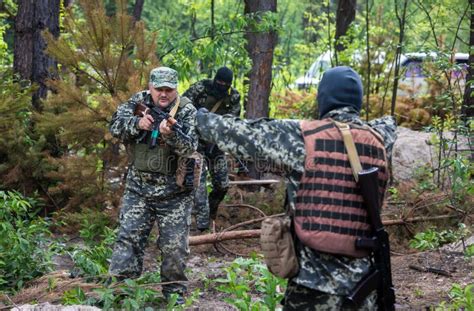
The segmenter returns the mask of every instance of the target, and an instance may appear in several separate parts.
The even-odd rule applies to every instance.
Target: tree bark
[[[47,88],[45,84],[46,79],[56,77],[56,72],[57,64],[52,58],[45,54],[46,43],[41,33],[46,29],[51,32],[54,36],[59,37],[59,18],[60,0],[20,0],[18,3],[18,10],[15,22],[14,63],[14,70],[19,74],[21,79],[28,80],[39,85],[38,90],[33,94],[32,103],[36,109],[40,110],[40,99],[45,98],[47,93]]]
[[[34,22],[35,0],[20,0],[18,3],[18,9],[15,21],[14,54],[14,71],[19,74],[20,78],[23,80],[31,80],[32,74],[33,48]]]
[[[356,12],[356,6],[357,0],[339,0],[336,15],[336,22],[335,45],[335,49],[336,53],[342,51],[347,47],[343,43],[339,42],[339,38],[346,35],[347,31],[349,28],[350,24],[354,21]],[[336,60],[337,62],[337,55]]]
[[[464,120],[468,120],[468,118],[474,117],[474,80],[473,82],[474,76],[474,53],[473,49],[474,43],[474,1],[471,1],[471,12],[470,35],[469,45],[470,47],[468,65],[468,71],[466,77],[466,85],[464,93],[464,97],[462,109],[462,112]]]
[[[249,75],[250,85],[245,105],[246,109],[246,117],[250,118],[269,117],[269,98],[271,89],[272,69],[273,53],[277,40],[277,34],[275,31],[263,32],[257,32],[249,28],[246,34],[247,43],[246,48],[252,61],[252,68]],[[245,14],[272,12],[276,12],[277,6],[276,0],[245,0]],[[255,21],[258,23],[258,16]]]
[[[146,0],[136,0],[135,3],[133,13],[134,22],[140,21],[141,19],[141,15],[143,10],[144,2]]]

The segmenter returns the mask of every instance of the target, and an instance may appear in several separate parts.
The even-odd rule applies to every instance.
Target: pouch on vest
[[[176,171],[176,184],[184,189],[189,190],[198,188],[200,181],[200,177],[202,170],[202,155],[196,152],[194,152],[191,156],[186,158],[182,157],[178,160],[178,167]]]
[[[284,278],[290,278],[296,275],[299,269],[299,266],[294,246],[294,243],[290,228],[291,224],[291,220],[289,216],[285,216],[283,217],[269,217],[262,221],[260,238],[261,248],[267,266],[270,272],[277,276]]]
[[[133,145],[133,164],[136,169],[140,171],[149,172],[160,173],[168,175],[173,175],[176,171],[177,156],[171,152],[169,148],[161,146],[156,148],[150,149],[148,145],[142,143]]]

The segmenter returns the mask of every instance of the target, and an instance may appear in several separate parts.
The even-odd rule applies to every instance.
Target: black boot
[[[210,218],[211,220],[215,220],[216,218],[219,205],[221,203],[225,196],[228,190],[228,188],[224,188],[226,189],[213,189],[209,195],[209,200]]]

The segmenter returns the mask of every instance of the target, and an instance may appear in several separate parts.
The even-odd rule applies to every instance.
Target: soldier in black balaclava
[[[208,144],[201,142],[197,150],[204,155],[206,159],[206,163],[201,176],[201,182],[199,187],[195,193],[195,208],[193,212],[196,216],[197,228],[202,231],[208,230],[210,223],[210,219],[215,220],[217,213],[217,209],[220,203],[224,198],[229,186],[228,169],[225,154],[213,144]],[[240,103],[240,95],[238,91],[232,87],[233,75],[232,70],[224,66],[218,69],[214,79],[207,79],[199,81],[193,84],[183,95],[191,100],[196,108],[205,108],[220,115],[229,114],[239,117],[241,108]],[[212,190],[208,197],[206,181],[208,169],[211,177]]]

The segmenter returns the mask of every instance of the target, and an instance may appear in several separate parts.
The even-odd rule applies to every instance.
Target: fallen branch
[[[217,233],[204,235],[194,236],[189,237],[189,245],[196,245],[214,243],[221,241],[228,240],[241,239],[256,238],[260,238],[260,228],[255,230],[247,230],[233,231]]]
[[[227,232],[235,229],[236,228],[247,225],[257,223],[262,221],[266,218],[271,218],[280,217],[285,215],[285,213],[281,213],[279,214],[272,215],[270,216],[265,216],[255,219],[249,220],[244,222],[238,223],[222,230],[221,232]]]
[[[194,236],[189,237],[189,245],[194,245],[207,244],[211,243],[213,244],[221,241],[241,239],[256,238],[260,238],[260,229],[253,230],[224,231],[222,232],[204,235]],[[417,217],[404,219],[392,220],[388,220],[382,221],[384,226],[400,225],[404,225],[408,223],[420,222],[453,218],[459,215],[441,215],[443,216],[421,217]],[[256,220],[252,220],[247,222],[246,222],[232,226],[235,227],[250,223],[256,222]],[[267,217],[275,217],[273,215]],[[227,230],[229,230],[230,226]]]
[[[440,275],[448,277],[451,277],[451,274],[448,272],[444,270],[428,267],[426,268],[414,265],[409,265],[409,267],[410,269],[422,272],[429,272]]]
[[[453,218],[458,217],[458,215],[440,215],[442,216],[422,217],[416,217],[403,219],[393,220],[388,220],[382,221],[383,225],[386,226],[399,225],[403,225],[407,223],[423,222],[426,221],[437,220]]]
[[[262,215],[264,217],[268,216],[263,212],[263,211],[256,207],[252,205],[248,204],[236,203],[238,204],[224,204],[220,206],[227,208],[234,207],[244,207],[252,209],[256,211]]]
[[[265,180],[255,180],[251,179],[253,180],[234,180],[229,182],[230,185],[262,185],[275,184],[280,183],[280,180],[273,179]]]

